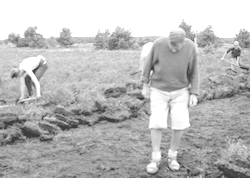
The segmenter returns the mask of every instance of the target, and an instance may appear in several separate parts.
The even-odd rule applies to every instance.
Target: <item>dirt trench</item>
[[[123,87],[112,88],[105,90],[104,95],[108,98],[114,98],[119,100],[123,97],[129,97],[133,98],[127,102],[127,111],[110,112],[106,106],[96,101],[90,110],[79,109],[71,110],[70,111],[62,107],[56,107],[52,113],[46,113],[40,116],[42,118],[36,122],[30,122],[28,119],[20,117],[12,113],[4,113],[0,115],[0,142],[2,145],[0,168],[0,177],[47,177],[151,177],[220,177],[233,175],[233,177],[244,177],[242,173],[236,173],[241,169],[248,176],[249,174],[244,167],[233,167],[229,165],[218,163],[222,150],[227,147],[227,139],[242,139],[250,146],[250,137],[248,116],[250,103],[247,82],[244,83],[245,88],[240,86],[236,89],[224,83],[226,78],[219,78],[211,76],[208,80],[210,87],[203,91],[199,99],[200,103],[197,107],[190,109],[191,122],[192,126],[187,132],[182,142],[178,157],[181,165],[181,170],[176,173],[169,171],[166,164],[166,151],[169,146],[170,134],[169,130],[165,131],[165,135],[162,146],[163,151],[163,161],[160,171],[154,176],[148,175],[145,171],[145,167],[150,158],[151,147],[150,142],[149,132],[147,128],[147,119],[149,115],[149,101],[143,98],[140,93],[141,85],[138,83],[128,83]],[[64,136],[60,136],[62,131],[71,134]],[[19,164],[13,165],[13,159]],[[13,147],[13,151],[7,149]],[[232,169],[235,173],[229,173]]]

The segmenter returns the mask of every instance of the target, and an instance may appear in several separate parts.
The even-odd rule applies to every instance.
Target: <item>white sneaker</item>
[[[167,161],[169,169],[172,171],[178,171],[180,168],[180,164],[178,163],[176,158],[174,158],[168,157]]]
[[[146,168],[147,172],[147,173],[151,174],[155,174],[159,169],[160,165],[160,160],[153,160],[153,158],[149,164],[148,164]]]
[[[168,152],[168,157],[167,161],[169,169],[173,171],[178,171],[180,169],[180,165],[177,161],[177,154],[178,152],[176,151],[174,152],[170,150]]]

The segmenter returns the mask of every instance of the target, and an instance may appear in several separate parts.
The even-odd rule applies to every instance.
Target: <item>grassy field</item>
[[[140,51],[121,51],[117,52],[103,51],[96,51],[92,49],[92,45],[86,45],[83,47],[60,49],[38,50],[26,49],[8,48],[2,47],[1,49],[0,63],[2,67],[1,74],[1,99],[9,101],[17,99],[19,96],[19,79],[12,80],[9,75],[9,72],[12,66],[18,65],[21,60],[30,56],[42,55],[46,57],[48,61],[49,69],[45,74],[41,81],[41,86],[42,94],[45,99],[53,103],[65,106],[81,104],[91,105],[93,101],[101,101],[105,100],[102,94],[105,89],[117,86],[122,86],[127,82],[140,79],[138,75],[130,76],[130,73],[137,71],[139,67],[139,59]]]
[[[141,115],[135,118],[117,124],[105,122],[90,127],[86,126],[67,131],[61,132],[50,142],[40,142],[34,138],[21,143],[0,147],[0,177],[12,178],[17,177],[56,177],[61,178],[71,177],[84,178],[101,177],[105,178],[140,177],[153,177],[145,173],[145,167],[148,162],[151,148],[149,138],[149,132],[147,128],[147,119]],[[108,107],[111,111],[122,110],[129,98],[125,96],[117,99],[106,98],[103,93],[107,88],[122,87],[131,82],[139,83],[140,74],[130,76],[131,73],[138,71],[139,65],[140,51],[114,51],[94,50],[92,44],[86,44],[69,48],[39,49],[19,48],[4,46],[0,46],[0,54],[1,76],[0,80],[1,88],[1,99],[11,103],[19,97],[19,79],[10,79],[9,72],[13,66],[17,66],[22,59],[31,56],[43,55],[48,59],[49,69],[41,80],[42,96],[42,101],[48,103],[49,107],[43,108],[31,104],[24,107],[18,105],[2,109],[0,113],[11,112],[20,115],[30,112],[34,113],[44,111],[49,112],[59,105],[70,110],[72,108],[90,108],[96,101]],[[245,145],[250,145],[248,114],[249,98],[242,96],[215,101],[204,101],[196,108],[191,110],[192,123],[193,127],[189,130],[183,141],[180,151],[180,158],[182,167],[180,173],[173,173],[166,169],[161,169],[155,177],[199,177],[224,177],[214,164],[217,159],[221,157],[228,162],[233,161],[225,159],[236,153],[238,148],[248,153],[249,149]],[[208,84],[204,82],[212,75],[220,76],[231,66],[220,59],[229,46],[225,45],[206,54],[201,48],[198,54],[202,90],[206,90]],[[169,146],[170,132],[166,131],[162,146],[165,150]],[[242,59],[243,63],[250,64],[250,54],[249,50],[244,50]],[[242,142],[230,142],[231,139],[242,140]],[[246,158],[249,154],[244,155],[241,150],[241,154]],[[162,166],[167,166],[165,161]],[[228,123],[227,128],[224,123]]]
[[[18,99],[19,95],[19,83],[18,79],[12,80],[9,75],[10,69],[14,66],[18,66],[22,59],[32,56],[41,55],[46,57],[48,61],[49,67],[41,81],[43,96],[49,98],[58,104],[61,104],[66,106],[75,103],[74,99],[75,99],[74,95],[77,94],[79,100],[83,100],[85,103],[97,99],[101,100],[103,99],[100,95],[104,90],[111,87],[123,85],[132,80],[138,80],[140,75],[130,76],[130,74],[138,70],[139,66],[139,61],[140,51],[95,51],[90,43],[83,46],[71,48],[42,49],[12,48],[5,46],[0,47],[1,52],[0,57],[0,63],[2,67],[1,74],[1,99],[8,100]],[[227,49],[227,46],[215,50],[211,53],[206,54],[199,49],[200,53],[199,55],[201,80],[214,73],[220,74],[224,70],[230,66],[228,64],[219,60]],[[250,55],[247,49],[243,53],[243,63],[250,61]]]

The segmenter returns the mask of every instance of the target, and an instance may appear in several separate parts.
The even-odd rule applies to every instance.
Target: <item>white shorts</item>
[[[151,87],[150,96],[151,111],[151,115],[149,119],[149,129],[166,129],[168,126],[168,115],[170,112],[171,120],[171,129],[174,130],[183,130],[189,127],[190,127],[189,116],[188,104],[189,102],[189,92],[188,88],[185,88],[178,90],[170,92],[163,91],[158,89],[154,88]]]

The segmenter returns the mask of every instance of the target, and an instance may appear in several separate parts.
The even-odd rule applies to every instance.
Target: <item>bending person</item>
[[[46,58],[40,55],[36,56],[38,57],[30,57],[26,58],[20,63],[18,68],[12,68],[10,72],[11,78],[15,78],[20,77],[20,84],[21,96],[19,99],[19,101],[21,101],[26,98],[26,93],[25,95],[26,87],[28,92],[28,97],[29,97],[33,96],[35,92],[32,91],[33,86],[34,87],[36,91],[36,96],[33,97],[41,97],[40,85],[39,81],[44,74],[48,67],[47,64]]]
[[[235,71],[235,66],[233,65],[240,66],[241,64],[240,58],[241,54],[241,50],[242,50],[240,46],[239,47],[239,43],[238,41],[234,41],[233,45],[234,46],[230,48],[226,51],[221,59],[222,60],[224,60],[224,58],[226,55],[227,54],[230,52],[231,52],[231,62],[234,64],[231,64],[231,70],[234,71]]]
[[[143,74],[143,68],[147,57],[153,45],[153,42],[149,42],[143,45],[140,57],[140,66],[139,70],[142,71]]]

